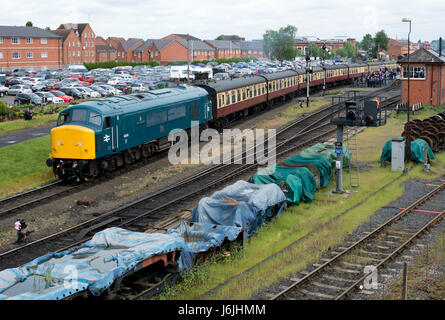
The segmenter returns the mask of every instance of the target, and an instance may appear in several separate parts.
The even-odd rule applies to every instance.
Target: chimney
[[[442,53],[442,37],[440,37],[439,40],[439,57],[441,57]]]

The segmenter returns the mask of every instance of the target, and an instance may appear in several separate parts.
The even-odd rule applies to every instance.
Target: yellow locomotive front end
[[[95,159],[95,132],[89,128],[77,125],[64,125],[56,127],[51,130],[51,152],[50,157],[54,159]]]

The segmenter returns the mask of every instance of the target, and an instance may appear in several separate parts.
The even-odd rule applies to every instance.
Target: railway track
[[[199,200],[206,192],[225,183],[230,182],[239,175],[247,173],[257,168],[258,163],[241,165],[231,164],[214,165],[182,181],[94,218],[67,229],[28,243],[0,254],[0,269],[16,266],[24,263],[38,256],[45,254],[50,251],[64,250],[88,240],[96,232],[109,227],[123,227],[133,231],[143,231],[150,227],[164,230],[167,228],[157,226],[157,222],[169,213],[182,210],[185,202],[191,202]],[[314,143],[334,132],[335,128],[329,124],[331,105],[313,113],[288,125],[277,134],[277,157],[282,157],[291,152]],[[253,150],[248,150],[241,155],[244,159]]]
[[[317,299],[345,299],[358,290],[365,294],[372,294],[371,286],[373,279],[384,266],[400,255],[412,245],[414,240],[420,237],[430,228],[440,221],[445,215],[445,204],[441,200],[445,195],[445,183],[442,183],[393,217],[369,232],[354,242],[350,242],[346,247],[340,247],[338,251],[333,252],[331,257],[322,259],[321,263],[313,265],[314,269],[310,271],[301,271],[297,277],[292,279],[292,284],[271,298],[272,300]],[[436,210],[431,210],[432,206]]]
[[[131,171],[156,160],[165,155],[166,150],[163,150],[154,155],[149,159],[145,159],[124,168],[121,168],[115,172],[109,173],[105,176],[97,178],[95,181],[68,185],[59,179],[55,181],[38,188],[4,198],[0,200],[0,219],[8,217],[20,210],[28,209],[39,205],[67,194],[71,193],[76,190],[80,190],[99,182],[103,182],[125,172]],[[328,107],[312,113],[307,118],[302,120],[301,125],[307,124],[308,125],[297,132],[301,133],[308,129],[311,125],[315,125],[325,120],[330,109]],[[369,96],[377,95],[383,92],[387,92],[399,86],[398,82],[393,82],[390,86],[372,92]],[[281,135],[280,139],[286,139],[286,131],[295,126],[295,123],[291,123],[280,130],[279,134]],[[312,123],[310,121],[315,115],[321,118]],[[206,174],[205,170],[202,174]]]

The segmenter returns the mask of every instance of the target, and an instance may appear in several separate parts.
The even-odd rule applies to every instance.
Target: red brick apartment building
[[[204,40],[204,42],[215,50],[215,58],[217,59],[224,58],[228,58],[241,57],[241,50],[240,41],[220,40]]]
[[[119,61],[132,62],[136,62],[136,61],[133,56],[133,51],[144,42],[142,39],[130,39],[128,40],[121,40],[118,45],[116,51],[117,49],[117,55],[116,60]]]
[[[390,60],[395,60],[399,59],[400,56],[404,56],[408,54],[408,41],[403,39],[397,40],[393,39],[389,39],[388,43],[387,50],[389,57]],[[410,51],[411,53],[419,49],[421,49],[420,48],[419,44],[410,42]]]
[[[307,49],[310,45],[312,43],[313,43],[319,47],[323,47],[323,45],[330,49],[333,52],[339,49],[344,47],[345,42],[349,42],[350,43],[355,47],[356,43],[356,40],[351,38],[346,39],[346,41],[340,40],[322,40],[318,39],[313,41],[308,39],[309,38],[304,38],[300,39],[296,39],[295,42],[295,47],[300,50],[305,54]]]
[[[97,62],[113,61],[116,60],[117,54],[117,50],[104,39],[104,38],[100,37],[96,37],[95,45],[96,55],[95,53],[96,61]]]
[[[85,62],[96,62],[95,52],[96,54],[95,43],[95,34],[91,27],[88,23],[66,23],[61,25],[53,32],[63,37],[63,56],[64,58],[63,65],[74,64],[81,64]]]
[[[11,71],[15,69],[28,69],[38,71],[38,70],[55,69],[59,68],[62,63],[61,40],[60,36],[45,30],[36,27],[14,26],[0,26],[0,71]]]
[[[440,55],[433,50],[421,48],[410,55],[410,105],[422,102],[423,105],[430,104],[434,106],[438,106],[445,103],[445,57]],[[402,81],[402,102],[407,102],[408,94],[408,58],[404,57],[398,61],[402,69],[402,73],[401,77]]]

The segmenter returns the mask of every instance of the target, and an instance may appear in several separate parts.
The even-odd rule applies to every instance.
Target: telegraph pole
[[[190,64],[190,58],[189,41],[189,34],[187,34],[187,83],[189,83]]]
[[[307,52],[306,59],[306,77],[307,89],[306,106],[309,107],[309,97],[310,83],[309,79],[310,65],[310,57],[308,53]]]
[[[408,95],[407,100],[408,107],[407,112],[407,125],[406,129],[407,143],[407,160],[411,162],[411,154],[410,123],[410,43],[411,23],[411,19],[404,18],[403,17],[402,22],[409,22],[408,44],[408,55],[407,59],[408,69],[408,86],[407,91]],[[403,70],[402,68],[402,77],[403,75]]]

